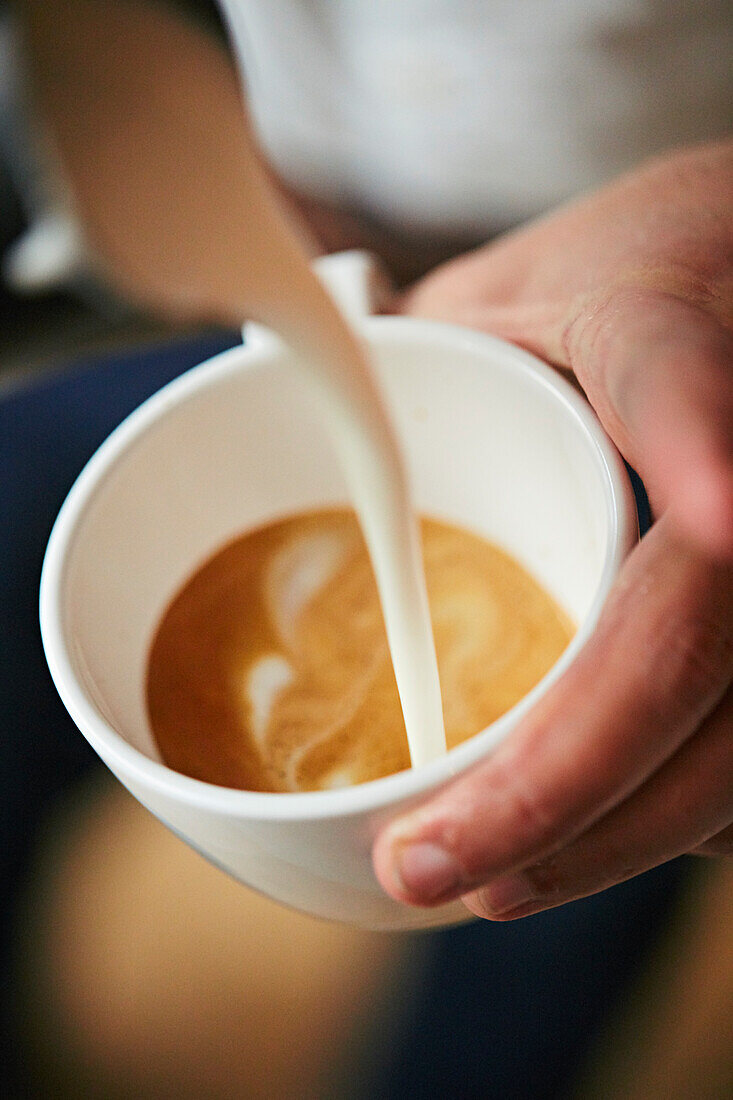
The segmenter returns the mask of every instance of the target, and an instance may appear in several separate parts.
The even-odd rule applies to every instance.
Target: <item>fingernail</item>
[[[535,894],[527,880],[521,875],[498,878],[481,890],[481,901],[489,911],[497,915],[501,915],[518,908],[535,898]]]
[[[414,842],[396,848],[393,865],[395,876],[401,889],[415,900],[433,902],[457,893],[463,884],[464,878],[462,869],[451,854],[437,845],[427,842]]]

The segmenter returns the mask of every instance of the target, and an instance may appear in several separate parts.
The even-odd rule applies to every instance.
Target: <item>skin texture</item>
[[[248,317],[278,324],[267,258],[275,242],[298,278],[306,256],[318,249],[304,222],[277,187],[259,153],[245,114],[237,75],[220,44],[164,5],[133,0],[65,0],[64,4],[22,0],[20,13],[35,102],[92,253],[103,273],[129,297],[171,318],[216,320],[235,327]]]
[[[622,454],[639,471],[648,488],[656,522],[626,563],[592,639],[578,660],[492,757],[422,808],[383,831],[374,848],[375,869],[387,892],[405,902],[428,906],[460,895],[477,916],[503,920],[524,916],[606,888],[682,853],[727,854],[733,850],[733,339],[733,145],[724,143],[671,154],[642,168],[611,186],[512,235],[444,265],[412,288],[398,305],[407,314],[463,323],[513,340],[576,377]]]

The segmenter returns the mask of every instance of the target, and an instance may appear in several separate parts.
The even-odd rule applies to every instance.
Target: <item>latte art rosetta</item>
[[[357,522],[348,511],[326,511],[289,518],[246,535],[221,550],[186,584],[165,613],[150,652],[147,689],[150,722],[165,762],[183,773],[226,786],[282,792],[332,788],[366,781],[410,767],[402,715],[373,573]],[[480,537],[437,521],[423,520],[422,533],[426,574],[443,695],[447,740],[451,747],[480,731],[530,690],[563,651],[573,631],[561,610],[516,562]]]

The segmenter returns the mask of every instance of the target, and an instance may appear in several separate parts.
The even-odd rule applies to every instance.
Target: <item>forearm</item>
[[[243,244],[236,232],[228,234],[233,209],[246,202],[247,182],[260,155],[248,128],[236,75],[226,51],[216,39],[163,6],[131,0],[117,4],[114,0],[18,0],[34,95],[88,238],[116,281],[147,303],[178,312],[200,312],[196,287],[176,286],[171,278],[171,242],[189,233],[206,208],[212,266],[221,265],[221,246],[241,251]],[[129,264],[131,242],[141,250]]]

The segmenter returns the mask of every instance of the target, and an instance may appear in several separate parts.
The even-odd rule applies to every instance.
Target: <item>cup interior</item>
[[[337,459],[291,352],[279,346],[229,351],[166,387],[126,421],[94,457],[74,487],[52,537],[61,564],[59,623],[66,658],[88,701],[117,734],[150,759],[160,760],[147,720],[144,691],[147,654],[154,631],[168,602],[193,570],[224,543],[248,529],[302,510],[349,503]],[[608,454],[592,416],[571,388],[525,354],[501,342],[448,326],[419,324],[396,318],[371,318],[364,324],[382,389],[402,443],[418,511],[460,524],[490,539],[519,559],[581,627],[596,615],[618,547],[618,515]]]

